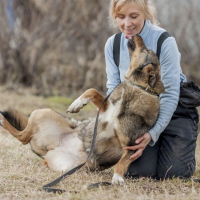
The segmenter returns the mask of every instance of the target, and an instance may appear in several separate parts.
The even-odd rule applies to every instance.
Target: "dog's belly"
[[[82,141],[78,138],[78,133],[74,132],[76,133],[68,134],[66,134],[61,138],[60,145],[53,150],[49,151],[48,152],[44,157],[47,161],[49,167],[55,171],[67,171],[85,162],[87,158],[87,154],[83,151],[83,145]]]

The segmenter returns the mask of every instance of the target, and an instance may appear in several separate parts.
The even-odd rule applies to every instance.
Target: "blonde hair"
[[[116,26],[116,16],[117,12],[121,9],[121,7],[127,3],[134,2],[135,2],[140,6],[144,13],[146,18],[150,20],[152,24],[158,25],[158,22],[156,18],[156,9],[151,0],[112,0],[110,1],[109,16],[110,23],[112,26]]]

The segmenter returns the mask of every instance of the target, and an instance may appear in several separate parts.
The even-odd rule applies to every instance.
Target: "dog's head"
[[[129,51],[130,57],[130,65],[128,70],[125,76],[126,80],[129,80],[133,82],[136,82],[147,87],[154,89],[160,94],[160,93],[164,92],[164,88],[163,84],[161,80],[160,67],[159,61],[155,53],[151,50],[147,49],[142,39],[139,35],[136,35],[129,39],[128,44]]]

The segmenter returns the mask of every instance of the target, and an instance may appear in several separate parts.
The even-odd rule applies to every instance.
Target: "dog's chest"
[[[117,99],[117,101],[113,101],[109,99],[108,101],[109,101],[108,105],[109,105],[106,111],[101,115],[101,119],[109,122],[115,120],[116,118],[119,114],[120,113],[123,100],[123,98],[124,90],[123,90],[121,95],[120,98]]]
[[[114,134],[114,129],[117,129],[118,125],[117,117],[118,117],[121,111],[121,108],[123,100],[124,90],[122,90],[121,94],[118,98],[117,101],[114,102],[109,99],[107,100],[109,101],[108,105],[109,105],[106,111],[100,115],[99,121],[101,125],[106,123],[106,128],[104,125],[104,127],[101,134],[105,136],[106,137],[112,137]]]

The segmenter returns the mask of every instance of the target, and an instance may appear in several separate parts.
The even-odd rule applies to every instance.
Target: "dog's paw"
[[[81,98],[81,96],[75,100],[69,107],[67,111],[68,112],[72,113],[76,113],[78,112],[85,106],[90,102],[90,98]]]
[[[112,184],[115,185],[123,185],[124,184],[124,180],[119,174],[115,173],[112,178]]]
[[[3,121],[4,117],[0,112],[0,126],[3,126]]]

